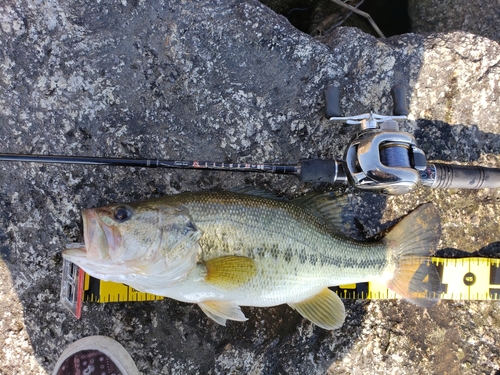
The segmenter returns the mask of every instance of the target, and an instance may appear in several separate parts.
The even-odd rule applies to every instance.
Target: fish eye
[[[115,220],[119,222],[124,222],[128,220],[132,215],[132,211],[128,207],[122,206],[118,206],[114,211],[113,215]]]

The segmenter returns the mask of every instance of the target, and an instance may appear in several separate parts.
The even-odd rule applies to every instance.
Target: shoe
[[[134,362],[129,354],[122,345],[109,337],[101,336],[89,336],[75,342],[65,349],[58,361],[52,374],[55,375],[73,375],[77,374],[88,375],[140,375],[140,374]]]

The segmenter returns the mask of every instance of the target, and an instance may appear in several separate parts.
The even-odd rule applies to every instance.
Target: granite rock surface
[[[2,152],[190,160],[295,162],[303,158],[340,158],[356,128],[328,122],[324,116],[323,90],[332,83],[341,87],[343,112],[348,116],[365,112],[392,113],[391,86],[401,82],[409,87],[410,118],[402,128],[414,135],[430,160],[500,167],[500,47],[496,39],[479,33],[459,31],[421,35],[407,34],[379,40],[354,28],[340,28],[324,38],[315,39],[294,29],[287,20],[256,1],[107,1],[5,0],[0,7],[0,145]],[[212,172],[1,162],[0,167],[0,339],[0,374],[48,374],[66,346],[80,338],[101,333],[117,340],[129,351],[142,373],[289,374],[440,374],[444,373],[493,374],[500,372],[500,303],[491,302],[442,301],[427,311],[400,301],[346,301],[347,319],[343,329],[330,332],[313,326],[287,306],[243,309],[249,320],[244,323],[230,322],[224,328],[207,319],[198,307],[169,300],[141,303],[85,304],[79,321],[59,304],[61,253],[66,244],[83,240],[80,210],[112,202],[136,200],[186,191],[254,186],[288,198],[335,187],[324,185],[299,184],[295,177]],[[373,239],[422,202],[434,202],[442,217],[443,234],[438,254],[450,257],[470,255],[500,257],[499,223],[500,194],[498,190],[467,191],[418,189],[415,193],[397,197],[363,194],[342,186],[358,203],[351,236]]]
[[[500,16],[500,2],[497,0],[486,1],[474,0],[441,1],[429,0],[408,0],[408,11],[411,21],[412,31],[418,33],[443,32],[464,31],[485,37],[500,42],[500,30],[498,26],[498,19]]]

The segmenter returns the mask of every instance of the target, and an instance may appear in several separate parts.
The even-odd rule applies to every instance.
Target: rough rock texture
[[[340,157],[356,128],[330,123],[323,117],[323,89],[330,84],[342,85],[344,113],[359,114],[372,108],[379,113],[391,113],[390,87],[396,83],[408,83],[411,115],[404,128],[414,134],[428,158],[500,167],[500,135],[500,47],[495,40],[463,32],[422,35],[410,34],[379,40],[352,28],[341,28],[321,41],[298,32],[284,19],[256,1],[84,1],[74,2],[6,0],[0,7],[0,148],[6,152],[255,161],[294,161],[309,157]],[[400,301],[346,302],[348,317],[343,328],[331,333],[315,327],[285,305],[272,308],[243,308],[250,320],[221,327],[206,318],[198,307],[172,301],[118,304],[85,304],[82,320],[75,320],[59,303],[61,253],[66,243],[83,240],[80,213],[83,208],[183,191],[252,185],[289,197],[332,188],[328,186],[299,185],[294,177],[100,167],[2,163],[0,177],[0,338],[0,374],[42,374],[49,373],[63,349],[78,338],[95,334],[109,335],[125,345],[144,374],[183,373],[400,374],[494,374],[500,370],[500,303],[445,301],[426,311]],[[395,198],[354,193],[359,206],[352,236],[371,239],[422,202],[433,201],[439,209],[444,226],[439,254],[454,257],[470,253],[499,257],[499,190],[468,191],[430,191],[422,188],[410,195]]]
[[[500,16],[500,2],[497,0],[489,0],[487,1],[477,0],[408,0],[408,11],[411,21],[412,27],[412,31],[418,33],[464,31],[485,37],[500,42],[500,29],[498,23]]]

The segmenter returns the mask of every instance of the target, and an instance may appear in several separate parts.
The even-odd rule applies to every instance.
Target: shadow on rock
[[[463,125],[461,124],[451,125],[443,121],[433,121],[426,119],[418,119],[417,124],[418,128],[415,132],[415,138],[417,139],[419,147],[426,151],[428,160],[440,160],[452,162],[465,163],[475,161],[480,161],[482,155],[489,154],[497,155],[500,149],[500,134],[482,131],[477,125]]]

